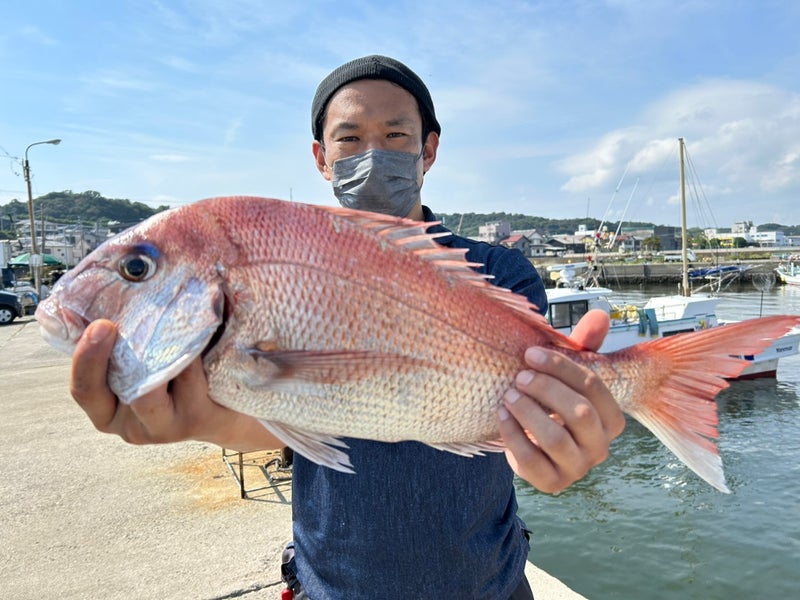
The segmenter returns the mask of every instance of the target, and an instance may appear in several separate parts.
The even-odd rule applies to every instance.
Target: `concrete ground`
[[[248,499],[241,500],[235,479],[223,461],[219,447],[201,443],[132,447],[115,437],[98,433],[68,394],[69,357],[50,348],[41,339],[34,318],[26,317],[0,329],[0,597],[10,599],[70,598],[115,599],[220,599],[271,600],[280,598],[279,564],[282,547],[291,537],[291,482],[269,485],[258,466],[245,466]],[[576,599],[582,598],[529,563],[528,574],[537,600]],[[249,454],[247,459],[265,461],[270,455]]]

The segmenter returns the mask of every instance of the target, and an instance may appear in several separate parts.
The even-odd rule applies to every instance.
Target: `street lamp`
[[[36,294],[41,299],[41,261],[44,259],[38,255],[35,232],[35,225],[29,163],[28,158],[28,152],[31,147],[42,144],[47,144],[58,145],[62,139],[52,139],[45,141],[41,141],[30,144],[25,151],[25,156],[23,164],[24,177],[27,185],[29,220],[30,224],[31,246],[31,252],[29,256],[29,265],[34,275]]]

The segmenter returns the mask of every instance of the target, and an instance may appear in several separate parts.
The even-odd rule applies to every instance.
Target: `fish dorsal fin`
[[[407,250],[432,264],[450,281],[461,281],[476,287],[489,297],[514,311],[527,323],[542,331],[549,340],[555,336],[553,343],[575,349],[579,349],[565,337],[546,326],[546,320],[537,312],[538,308],[523,296],[505,288],[489,284],[492,275],[481,274],[473,269],[484,266],[480,263],[468,262],[465,257],[467,249],[446,247],[435,242],[438,238],[454,235],[449,232],[427,233],[429,227],[441,224],[441,221],[426,222],[340,207],[319,207],[362,228],[372,231],[384,242]]]
[[[434,264],[447,275],[452,275],[462,280],[484,282],[492,276],[477,273],[474,268],[482,267],[482,263],[470,263],[464,258],[468,249],[458,248],[450,248],[436,243],[436,239],[453,235],[449,232],[428,233],[428,228],[441,224],[441,221],[423,222],[410,219],[339,207],[319,207],[362,228],[374,232],[382,242],[402,248]]]

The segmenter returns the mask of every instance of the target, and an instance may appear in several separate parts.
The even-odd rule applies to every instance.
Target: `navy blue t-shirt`
[[[517,510],[512,471],[503,452],[468,458],[435,449],[417,442],[387,443],[347,438],[348,454],[356,474],[341,473],[316,464],[295,453],[293,472],[293,524],[298,578],[311,599],[324,600],[464,598],[494,600],[509,597],[521,581],[529,548]],[[547,305],[544,284],[532,264],[518,251],[471,240],[452,234],[436,239],[441,245],[468,249],[466,260],[484,265],[479,271],[493,275],[492,283],[525,295],[544,312]],[[440,225],[430,226],[429,232],[450,232]],[[437,220],[425,206],[425,221]]]

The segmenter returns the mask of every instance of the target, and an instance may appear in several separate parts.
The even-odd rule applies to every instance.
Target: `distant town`
[[[563,256],[569,254],[583,254],[592,252],[597,247],[605,252],[616,252],[622,255],[637,255],[657,252],[668,256],[671,251],[675,255],[682,250],[681,228],[668,226],[628,229],[622,228],[617,232],[604,227],[598,231],[581,224],[573,234],[543,234],[534,229],[522,230],[512,230],[508,221],[494,221],[479,227],[478,234],[474,239],[517,249],[530,258]],[[800,247],[800,235],[785,235],[783,231],[761,231],[750,222],[737,222],[727,230],[711,228],[696,232],[689,239],[689,247],[697,249],[727,249],[752,247],[773,249]]]
[[[463,233],[475,239],[518,249],[530,259],[588,253],[598,248],[604,252],[634,257],[643,253],[675,254],[681,250],[681,233],[678,227],[635,223],[628,226],[604,226],[596,219],[575,219],[553,220],[517,215],[495,214],[491,215],[467,214],[470,224]],[[52,192],[34,200],[34,223],[37,253],[45,257],[45,264],[56,264],[64,268],[72,267],[109,237],[167,208],[162,206],[156,208],[122,199],[109,199],[94,191],[74,193],[68,190],[63,192]],[[690,229],[689,247],[700,250],[719,248],[800,248],[800,229],[796,226],[787,227],[789,235],[774,224],[764,225],[763,230],[750,222],[737,222],[729,229]],[[15,259],[31,251],[31,227],[27,203],[14,200],[0,208],[0,266],[5,267]],[[445,226],[460,234],[466,215],[443,215]],[[512,222],[519,224],[537,224],[536,228],[512,228]]]
[[[680,228],[665,226],[629,230],[621,229],[619,233],[605,229],[597,231],[581,224],[574,233],[549,235],[533,229],[512,231],[508,221],[494,221],[481,226],[475,239],[520,250],[526,256],[533,259],[544,257],[559,257],[571,254],[583,254],[592,252],[596,245],[605,253],[613,252],[634,257],[643,253],[677,254],[682,249]],[[72,267],[104,241],[129,225],[113,221],[66,225],[46,220],[36,223],[38,251],[67,268]],[[749,222],[736,223],[728,230],[707,229],[690,238],[690,248],[700,249],[757,247],[762,248],[789,248],[800,247],[800,235],[787,236],[781,231],[760,231]],[[0,265],[6,266],[14,257],[31,251],[30,223],[26,221],[19,221],[15,223],[15,240],[0,240]]]

